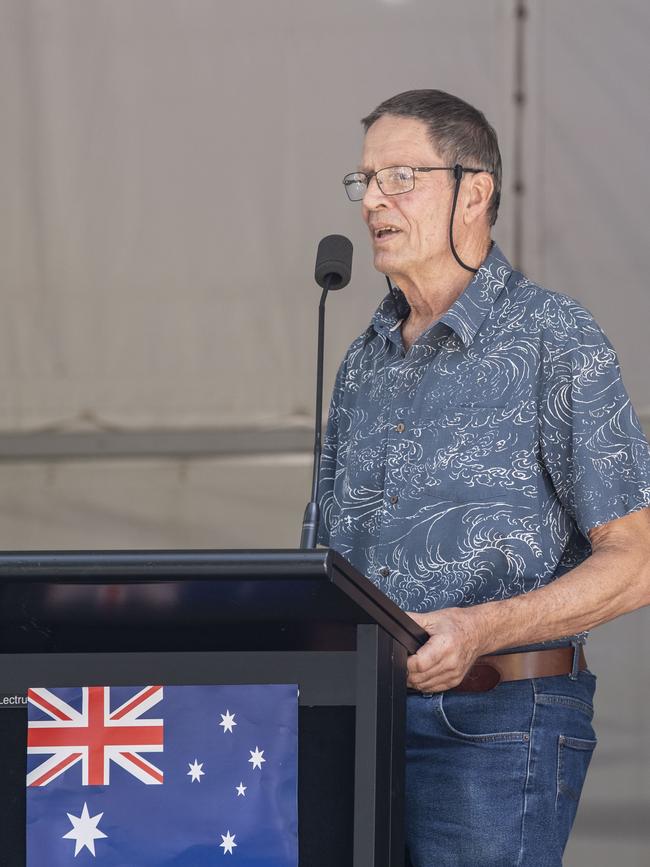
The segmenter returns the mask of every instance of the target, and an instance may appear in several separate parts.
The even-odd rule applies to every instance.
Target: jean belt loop
[[[572,640],[571,643],[573,650],[572,669],[569,677],[572,681],[576,681],[578,679],[580,659],[580,653],[581,647],[585,644],[585,640],[584,636],[579,636]]]

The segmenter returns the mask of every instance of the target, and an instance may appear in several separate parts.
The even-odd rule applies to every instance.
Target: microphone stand
[[[316,410],[315,416],[314,453],[311,500],[307,505],[304,513],[300,543],[300,549],[312,549],[316,547],[320,513],[318,501],[322,430],[322,402],[323,380],[324,344],[325,303],[331,285],[336,275],[328,274],[326,278],[319,305],[317,357]]]

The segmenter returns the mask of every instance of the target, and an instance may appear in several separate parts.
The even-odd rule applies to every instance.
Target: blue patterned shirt
[[[403,609],[420,612],[503,599],[541,587],[581,562],[590,552],[588,530],[650,504],[650,450],[621,379],[615,352],[590,314],[572,298],[540,288],[513,269],[496,245],[453,306],[405,351],[399,326],[409,307],[398,288],[384,298],[367,331],[353,342],[337,374],[325,439],[320,473],[322,524],[319,541],[336,549]]]

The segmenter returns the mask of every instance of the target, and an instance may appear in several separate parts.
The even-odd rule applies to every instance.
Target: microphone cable
[[[449,228],[449,242],[452,253],[456,261],[461,267],[470,272],[476,274],[479,269],[471,267],[464,263],[459,256],[454,245],[453,234],[453,226],[460,186],[464,172],[463,166],[457,163],[454,167],[453,172],[454,172],[455,184],[452,207]]]

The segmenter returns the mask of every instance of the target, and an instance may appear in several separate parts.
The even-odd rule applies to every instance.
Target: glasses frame
[[[480,173],[488,170],[480,168],[468,168],[456,163],[454,166],[422,166],[416,167],[404,165],[393,165],[384,167],[374,172],[367,173],[359,171],[349,173],[345,175],[342,182],[345,187],[347,196],[349,200],[354,202],[361,201],[365,195],[358,199],[353,199],[350,195],[348,188],[352,185],[353,181],[347,181],[355,175],[363,175],[366,179],[366,193],[373,177],[375,177],[377,182],[378,187],[382,195],[391,196],[400,195],[412,191],[415,187],[415,173],[426,173],[434,171],[453,171],[456,178],[458,181],[463,173]],[[407,190],[403,190],[393,193],[386,193],[382,188],[381,182],[377,176],[382,172],[391,169],[399,169],[404,168],[410,169],[413,175],[412,182],[412,186]]]

